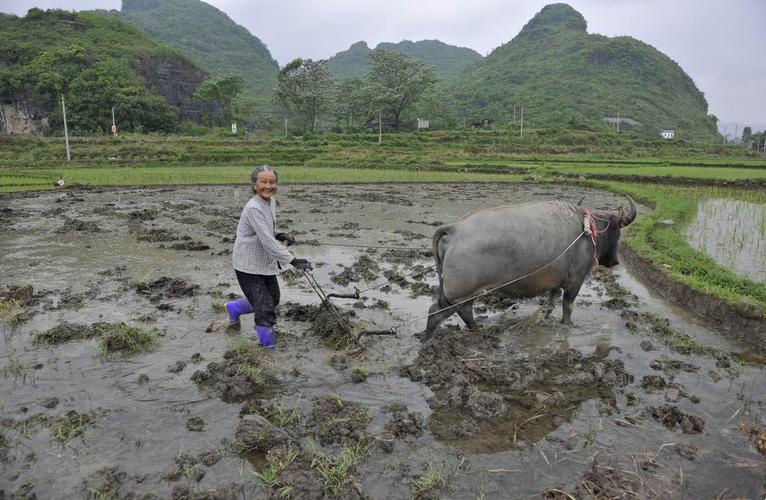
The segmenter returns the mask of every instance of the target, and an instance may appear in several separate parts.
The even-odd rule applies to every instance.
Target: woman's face
[[[257,194],[263,199],[269,202],[277,190],[277,179],[274,173],[266,171],[258,173],[257,181],[251,184]]]

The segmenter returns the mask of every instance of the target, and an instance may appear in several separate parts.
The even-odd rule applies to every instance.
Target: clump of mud
[[[743,430],[753,438],[755,447],[758,452],[766,458],[766,425],[760,427],[747,424],[749,425],[744,426]]]
[[[410,443],[414,443],[418,437],[422,436],[424,425],[424,420],[421,414],[417,412],[410,412],[405,404],[399,403],[392,403],[383,408],[384,413],[391,413],[391,419],[384,427],[384,432],[396,439],[402,439]]]
[[[244,403],[240,411],[240,415],[258,415],[263,417],[276,426],[285,429],[294,430],[300,424],[301,414],[299,409],[286,407],[284,402],[280,396],[267,402],[260,400],[250,400]]]
[[[126,473],[121,471],[115,466],[106,466],[99,469],[85,481],[86,490],[89,492],[89,497],[94,498],[118,498],[119,490],[127,475]]]
[[[430,259],[433,255],[431,249],[424,246],[423,250],[409,249],[391,249],[387,250],[381,254],[381,258],[386,261],[393,264],[403,264],[410,265],[417,260]]]
[[[544,491],[542,496],[547,499],[564,500],[573,498],[582,499],[611,499],[636,497],[642,489],[640,477],[623,467],[618,467],[607,465],[600,465],[596,459],[591,466],[584,474],[582,479],[571,494],[559,488],[551,488]]]
[[[58,345],[73,340],[87,339],[98,335],[97,324],[91,325],[85,325],[65,322],[42,332],[33,332],[33,342],[37,344],[49,344]]]
[[[179,485],[174,487],[169,500],[228,500],[237,499],[242,497],[242,487],[236,483],[231,483],[227,485],[228,486],[209,489],[201,489],[197,487],[183,486]]]
[[[175,463],[163,472],[162,479],[173,482],[178,481],[183,478],[192,479],[199,482],[204,476],[205,472],[202,466],[211,467],[220,461],[224,455],[221,450],[208,450],[195,456],[185,453],[179,454],[175,459]]]
[[[129,221],[129,223],[139,223],[145,221],[154,220],[158,216],[159,212],[157,209],[151,208],[143,208],[143,209],[131,211],[126,214]]]
[[[691,353],[711,356],[717,360],[718,366],[725,368],[729,366],[731,362],[728,356],[719,350],[699,343],[696,339],[687,333],[675,329],[667,318],[659,316],[650,312],[638,312],[631,309],[624,309],[620,315],[626,320],[626,326],[630,332],[653,336],[678,353],[686,355]]]
[[[356,330],[356,325],[352,320],[357,314],[352,310],[343,310],[331,304],[332,310],[327,307],[321,307],[311,320],[312,331],[321,338],[326,346],[332,349],[341,350],[348,348],[355,344],[356,340],[354,334]]]
[[[372,416],[367,408],[359,403],[342,400],[336,396],[323,396],[314,400],[311,414],[306,423],[306,428],[308,432],[318,439],[323,446],[350,441],[360,441],[367,438],[366,427],[372,420]]]
[[[633,377],[625,371],[622,361],[609,359],[602,354],[586,356],[575,350],[546,353],[527,359],[516,359],[500,345],[500,334],[487,329],[476,332],[467,332],[454,327],[441,328],[434,338],[423,346],[413,364],[405,368],[403,374],[415,381],[425,382],[436,394],[428,403],[435,410],[429,422],[432,432],[442,439],[456,441],[460,446],[485,451],[498,451],[515,445],[521,441],[531,442],[545,435],[573,417],[580,404],[589,399],[601,399],[603,413],[609,413],[616,405],[616,391],[632,382]]]
[[[287,302],[279,306],[282,314],[286,317],[294,321],[305,322],[311,322],[320,312],[323,307],[309,304],[300,304],[293,302]]]
[[[189,251],[200,251],[209,250],[210,246],[204,243],[194,240],[188,236],[180,237],[180,241],[166,247],[174,250]],[[164,245],[161,247],[165,247]]]
[[[325,497],[323,476],[316,466],[315,456],[311,453],[291,445],[276,448],[270,451],[266,457],[267,467],[260,475],[268,480],[267,485],[272,488],[272,498],[286,496],[303,499],[320,499]],[[287,491],[288,495],[282,494]]]
[[[679,372],[683,372],[690,373],[699,371],[699,367],[684,361],[672,359],[656,359],[651,362],[650,367],[654,370],[661,371],[667,373],[671,378]]]
[[[152,281],[148,281],[132,282],[131,287],[138,293],[148,297],[151,302],[158,302],[164,299],[195,296],[199,291],[199,285],[187,282],[181,279],[166,277],[161,277]]]
[[[83,220],[74,218],[65,217],[64,223],[60,228],[55,231],[58,233],[77,232],[96,233],[103,231],[96,222]]]
[[[371,259],[368,255],[363,254],[353,263],[351,267],[345,267],[343,271],[335,276],[331,277],[331,281],[342,286],[346,286],[353,282],[358,282],[362,280],[369,281],[375,280],[380,272],[380,268],[376,262]]]
[[[646,410],[649,415],[669,429],[680,428],[684,434],[697,434],[703,432],[705,424],[704,418],[685,413],[674,405],[665,405],[660,407],[650,407]]]
[[[88,339],[98,337],[100,341],[100,349],[103,355],[108,355],[119,352],[136,352],[149,349],[163,333],[156,329],[146,331],[136,327],[132,327],[124,323],[110,323],[100,322],[86,325],[64,322],[45,331],[37,331],[32,334],[33,343],[40,344],[59,345],[68,341]]]
[[[609,268],[598,266],[591,271],[591,278],[596,281],[597,285],[594,285],[594,289],[598,295],[605,294],[613,298],[601,304],[606,307],[617,308],[620,304],[624,304],[624,308],[638,303],[638,297],[617,283],[616,277]]]
[[[154,242],[168,242],[177,240],[178,237],[166,229],[151,228],[149,229],[142,228],[135,231],[135,236],[137,241]]]
[[[96,299],[99,290],[94,286],[83,293],[74,293],[69,290],[66,290],[59,295],[55,309],[78,309],[84,306],[88,300]]]
[[[228,236],[236,234],[236,232],[239,221],[239,217],[232,217],[228,216],[217,216],[204,224],[205,229],[223,236]]]
[[[192,380],[200,386],[208,388],[225,402],[241,402],[264,394],[268,387],[274,385],[276,379],[269,371],[271,364],[267,350],[259,345],[250,345],[243,340],[235,348],[224,353],[222,361],[209,363],[205,370],[196,371],[192,376]]]
[[[4,324],[14,326],[30,319],[34,313],[31,309],[39,303],[43,295],[41,294],[35,294],[32,285],[28,284],[16,284],[8,287],[0,293],[0,324]]]

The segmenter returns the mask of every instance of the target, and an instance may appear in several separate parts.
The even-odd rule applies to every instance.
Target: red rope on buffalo
[[[600,233],[596,224],[596,218],[590,210],[585,207],[582,211],[585,218],[584,224],[584,228],[585,232],[589,234],[591,238],[593,245],[593,258],[596,266],[600,265],[599,264],[596,254],[596,240]]]

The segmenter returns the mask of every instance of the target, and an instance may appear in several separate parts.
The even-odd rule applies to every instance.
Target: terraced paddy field
[[[67,165],[61,139],[4,138],[0,150],[0,275],[0,371],[0,492],[12,496],[227,498],[295,497],[467,498],[627,496],[662,497],[760,497],[766,493],[766,421],[765,417],[766,285],[758,276],[764,226],[751,220],[766,203],[761,158],[695,146],[678,153],[661,144],[644,144],[625,155],[619,138],[589,145],[521,144],[499,134],[435,134],[392,137],[379,146],[374,137],[250,138],[83,138],[72,141],[74,160]],[[430,239],[435,227],[479,208],[542,199],[580,201],[589,208],[617,210],[629,194],[640,203],[639,218],[623,232],[621,267],[594,270],[575,304],[572,328],[559,325],[560,307],[544,320],[538,300],[512,301],[490,296],[475,308],[482,328],[473,333],[453,318],[428,343],[420,340],[437,277],[431,270]],[[246,181],[253,166],[268,162],[280,168],[280,223],[298,236],[295,254],[315,261],[314,277],[329,292],[361,291],[359,299],[332,299],[357,331],[395,329],[396,336],[362,336],[358,346],[328,317],[304,277],[290,271],[282,276],[278,349],[273,353],[256,345],[251,316],[244,316],[240,333],[221,327],[223,304],[239,293],[229,255],[239,214],[250,193]],[[713,238],[729,257],[728,262],[701,244]]]

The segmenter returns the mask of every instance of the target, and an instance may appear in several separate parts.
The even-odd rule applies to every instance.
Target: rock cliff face
[[[4,102],[0,102],[0,134],[8,135],[15,134],[28,134],[43,135],[48,127],[48,121],[47,117],[43,111],[37,108],[27,101],[22,99],[17,99]]]
[[[237,24],[224,12],[200,0],[123,0],[121,10],[117,15],[123,20],[141,29],[154,39],[179,49],[200,67],[212,75],[239,74],[244,80],[243,94],[253,98],[262,106],[272,107],[271,97],[276,86],[279,68],[265,44],[245,28]]]
[[[209,76],[206,72],[195,66],[186,60],[172,55],[156,55],[137,59],[134,64],[136,71],[144,78],[147,89],[156,94],[164,97],[170,106],[177,108],[179,113],[179,120],[184,121],[188,120],[199,123],[204,113],[213,111],[209,106],[193,103],[193,95],[199,87]]]

